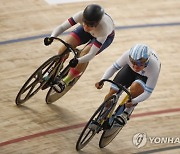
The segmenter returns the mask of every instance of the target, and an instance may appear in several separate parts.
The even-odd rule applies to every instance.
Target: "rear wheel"
[[[122,106],[118,106],[113,114],[115,115],[112,117],[111,116],[112,125],[111,123],[111,128],[104,131],[101,136],[99,143],[99,147],[102,148],[103,148],[108,145],[108,144],[112,142],[112,140],[116,137],[123,127],[124,126],[116,125],[118,126],[113,125],[114,123],[114,117],[116,117],[116,116],[121,114],[124,110],[125,109],[125,105],[120,105]],[[126,97],[125,97],[124,100],[128,98]]]
[[[51,70],[50,75],[53,76],[51,75],[55,72],[51,72],[54,71],[57,65],[59,60],[60,60],[60,56],[58,55],[50,58],[41,65],[29,78],[24,84],[18,93],[15,101],[17,105],[18,105],[22,104],[28,100],[33,96],[45,85],[48,80],[47,78],[44,78],[44,75],[50,70]]]
[[[64,92],[59,93],[54,90],[53,87],[50,88],[46,96],[46,103],[49,104],[50,104],[58,100],[59,99],[69,91],[75,84],[80,78],[85,71],[87,67],[87,65],[84,70],[83,71],[83,72],[80,76],[75,78],[74,80],[70,82],[68,86],[62,91]],[[61,73],[60,76],[61,80],[65,75],[61,76]]]
[[[111,106],[109,111],[109,109],[106,109],[108,103],[110,102],[114,102],[116,98],[116,96],[112,95],[114,96],[112,96],[103,103],[100,106],[95,112],[90,119],[84,128],[80,135],[76,144],[76,150],[78,151],[80,150],[88,144],[95,135],[97,133],[103,129],[103,124],[107,119],[107,117],[110,111],[111,111]]]
[[[75,79],[62,91],[64,92],[59,93],[54,90],[53,87],[50,88],[46,96],[46,103],[49,104],[50,104],[58,100],[59,99],[69,91],[79,79],[81,77],[79,77]]]
[[[112,140],[116,137],[123,127],[112,127],[111,129],[107,130],[105,130],[101,136],[99,143],[99,147],[102,148],[103,148],[109,144],[109,142],[110,144]]]

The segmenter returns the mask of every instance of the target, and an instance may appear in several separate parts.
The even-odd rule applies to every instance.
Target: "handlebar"
[[[76,58],[78,55],[78,53],[76,49],[75,49],[69,44],[63,40],[59,38],[55,37],[50,37],[52,38],[59,41],[64,44],[67,48],[68,49],[69,49],[71,53],[72,51],[75,55]]]
[[[127,91],[127,88],[126,88],[120,84],[114,82],[114,81],[108,79],[104,79],[100,81],[99,84],[102,85],[105,81],[106,83],[106,81],[116,85],[119,89],[120,90],[122,90],[126,92],[129,97],[129,100],[133,99],[132,98],[131,94],[128,89]]]

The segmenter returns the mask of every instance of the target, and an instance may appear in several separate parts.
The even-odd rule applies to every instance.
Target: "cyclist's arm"
[[[78,59],[79,63],[83,63],[88,62],[95,57],[99,50],[99,48],[94,45],[93,44],[89,52],[90,53],[88,53],[85,55],[79,58]]]
[[[126,51],[120,58],[116,60],[117,61],[113,63],[113,65],[108,68],[104,74],[102,78],[103,79],[108,79],[112,77],[116,71],[120,70],[123,66],[127,64],[128,58],[128,52]]]
[[[109,67],[104,74],[101,80],[106,79],[107,79],[111,78],[116,71],[118,71],[118,69],[113,66],[115,65],[113,65]]]
[[[95,57],[98,52],[100,49],[102,45],[105,41],[107,37],[105,36],[106,37],[97,38],[93,44],[92,45],[89,52],[85,55],[79,58],[78,57],[79,63],[83,63],[88,62]]]
[[[151,74],[150,78],[149,76],[145,85],[143,82],[139,81],[138,82],[143,86],[144,90],[144,92],[140,95],[133,99],[132,98],[132,103],[135,104],[136,104],[145,100],[149,98],[153,91],[156,85],[158,79],[159,73],[158,71],[154,72],[154,74]]]
[[[63,33],[65,31],[79,22],[81,22],[82,18],[82,12],[79,12],[77,13],[67,20],[60,25],[56,27],[53,31],[51,35],[51,37],[56,37]]]
[[[68,19],[67,21],[66,21],[54,29],[51,35],[51,37],[57,37],[58,36],[65,31],[71,27],[73,26],[69,23]]]

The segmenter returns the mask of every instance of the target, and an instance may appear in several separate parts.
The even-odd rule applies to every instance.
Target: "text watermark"
[[[132,140],[134,145],[138,148],[140,148],[146,145],[147,143],[148,142],[152,144],[180,144],[180,137],[161,137],[157,136],[155,137],[147,136],[147,134],[145,133],[138,133],[134,135]]]

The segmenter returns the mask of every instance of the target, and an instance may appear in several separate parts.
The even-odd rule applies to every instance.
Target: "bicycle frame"
[[[107,116],[107,119],[109,119],[113,116],[114,112],[118,111],[119,107],[122,107],[126,102],[131,100],[132,99],[131,96],[130,92],[120,84],[118,84],[111,80],[105,79],[101,81],[100,80],[100,84],[102,84],[106,81],[116,85],[119,89],[117,92],[117,93],[114,94],[115,98],[115,100],[116,101],[112,102],[116,104],[112,106],[113,107],[109,109],[110,111]],[[120,96],[121,96],[122,92],[122,90],[126,92],[127,93],[126,95],[120,103],[119,101],[119,104],[117,108],[116,107]],[[105,119],[101,119],[103,120],[99,123],[102,125],[104,123]],[[116,111],[115,109],[116,108]]]
[[[74,58],[77,58],[79,54],[77,50],[72,47],[72,46],[61,39],[60,38],[52,37],[54,39],[59,41],[67,47],[67,48],[60,56],[59,54],[60,58],[59,61],[61,61],[65,55],[70,53],[71,51],[74,55]],[[69,65],[69,63],[63,70],[61,73],[63,77],[63,74],[66,74],[69,70],[70,66]],[[56,75],[55,76],[57,75],[60,69],[60,65],[63,63],[59,63],[54,70],[55,70],[55,73],[52,73]]]
[[[129,96],[127,94],[120,103],[119,101],[119,105],[117,106],[122,106],[123,105],[129,100]],[[115,108],[112,110],[111,111],[108,115],[108,118],[110,118],[114,112],[114,110]],[[116,94],[116,101],[114,102],[118,102],[120,95]],[[114,108],[116,106],[115,104]]]
[[[106,81],[116,85],[119,89],[116,93],[106,99],[97,109],[91,117],[85,126],[80,135],[76,144],[76,150],[78,151],[85,147],[91,140],[94,136],[102,130],[103,130],[103,134],[101,136],[99,147],[104,147],[111,142],[114,138],[119,132],[122,128],[123,127],[114,127],[116,130],[115,129],[115,134],[113,134],[109,136],[109,134],[106,136],[105,137],[103,136],[107,134],[105,133],[109,131],[113,128],[114,120],[115,115],[116,117],[116,112],[118,111],[119,107],[123,107],[125,103],[129,100],[131,100],[131,95],[129,91],[124,87],[121,85],[114,82],[110,80],[104,80],[100,81],[99,85],[103,84]],[[124,98],[120,103],[118,107],[117,106],[120,95],[122,94],[121,91],[125,91],[127,94]]]

